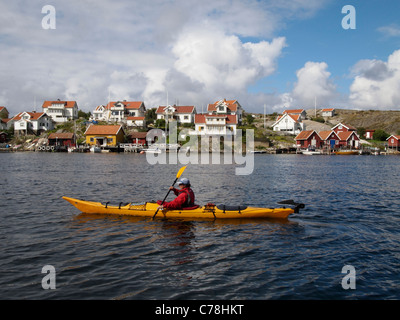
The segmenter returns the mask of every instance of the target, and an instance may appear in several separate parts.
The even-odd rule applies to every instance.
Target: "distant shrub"
[[[373,139],[379,141],[384,141],[391,135],[389,134],[383,130],[382,129],[378,129],[374,132],[373,137]]]

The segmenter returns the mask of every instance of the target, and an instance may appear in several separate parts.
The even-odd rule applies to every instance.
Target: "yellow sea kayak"
[[[292,208],[267,208],[239,206],[231,206],[208,204],[204,206],[199,206],[195,209],[169,210],[159,211],[157,217],[166,218],[213,219],[247,219],[262,218],[287,219],[290,214],[298,213],[300,208],[304,208],[304,204],[296,203],[292,200],[286,200],[279,203],[295,206]],[[73,205],[79,210],[84,213],[95,214],[118,215],[125,215],[141,217],[153,217],[159,205],[155,203],[148,202],[140,204],[129,203],[116,206],[112,206],[107,203],[94,202],[75,199],[67,197],[62,197],[67,201]]]

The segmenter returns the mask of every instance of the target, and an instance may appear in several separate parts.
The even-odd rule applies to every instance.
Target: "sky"
[[[0,106],[5,106],[12,116],[22,111],[40,111],[44,100],[75,100],[82,111],[93,111],[96,106],[119,100],[143,101],[148,109],[168,104],[195,105],[198,113],[205,111],[208,104],[224,99],[237,100],[248,113],[271,113],[296,108],[327,108],[400,110],[400,1],[396,0],[172,0],[68,0],[16,0],[12,1],[0,0]],[[348,5],[352,6],[353,11],[343,10]]]

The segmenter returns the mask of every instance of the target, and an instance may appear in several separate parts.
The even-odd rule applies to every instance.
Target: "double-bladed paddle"
[[[179,178],[180,178],[187,166],[185,166],[181,168],[178,172],[176,176],[176,178],[172,185],[172,187],[173,187]],[[169,194],[171,190],[172,189],[169,189],[167,194],[163,200],[161,204],[157,209],[155,213],[152,218],[153,219],[154,219],[158,212],[160,207],[162,206]]]

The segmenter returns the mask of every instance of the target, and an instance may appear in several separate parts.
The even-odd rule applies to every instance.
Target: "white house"
[[[302,121],[301,114],[293,115],[295,114],[284,113],[284,114],[278,117],[276,122],[272,125],[274,131],[286,132],[292,134],[298,134],[302,131],[305,130],[305,125]]]
[[[174,106],[168,105],[170,106],[159,106],[156,111],[157,120],[158,119],[164,119],[167,121],[176,121],[179,123],[183,123],[181,124],[187,123],[189,124],[194,122],[194,120],[196,112],[196,108],[193,106],[180,106],[172,105]]]
[[[236,135],[237,127],[237,115],[233,115],[221,114],[222,115],[214,114],[196,114],[195,119],[195,131],[191,134],[202,135]]]
[[[92,120],[112,122],[119,123],[125,123],[129,126],[145,126],[145,116],[146,108],[143,101],[128,101],[124,100],[122,101],[113,101],[109,102],[106,106],[102,105],[96,107],[91,118]]]
[[[335,116],[335,109],[333,108],[325,108],[327,109],[322,109],[321,112],[322,117],[331,117]]]
[[[236,118],[237,124],[240,124],[242,121],[243,108],[242,107],[237,100],[228,100],[224,99],[219,101],[218,101],[213,104],[208,104],[207,109],[208,114],[213,115],[211,114],[218,115],[234,115],[238,116]]]
[[[21,112],[13,118],[14,124],[14,130],[15,134],[32,134],[39,135],[40,133],[54,129],[54,120],[44,112],[36,113],[38,112]]]
[[[45,101],[42,106],[43,112],[50,116],[54,122],[61,123],[66,122],[70,120],[78,119],[78,106],[76,101],[60,101],[59,99],[56,101]]]
[[[109,115],[108,111],[104,105],[99,105],[94,109],[90,118],[90,120],[101,121],[106,121],[108,118],[109,120]]]

